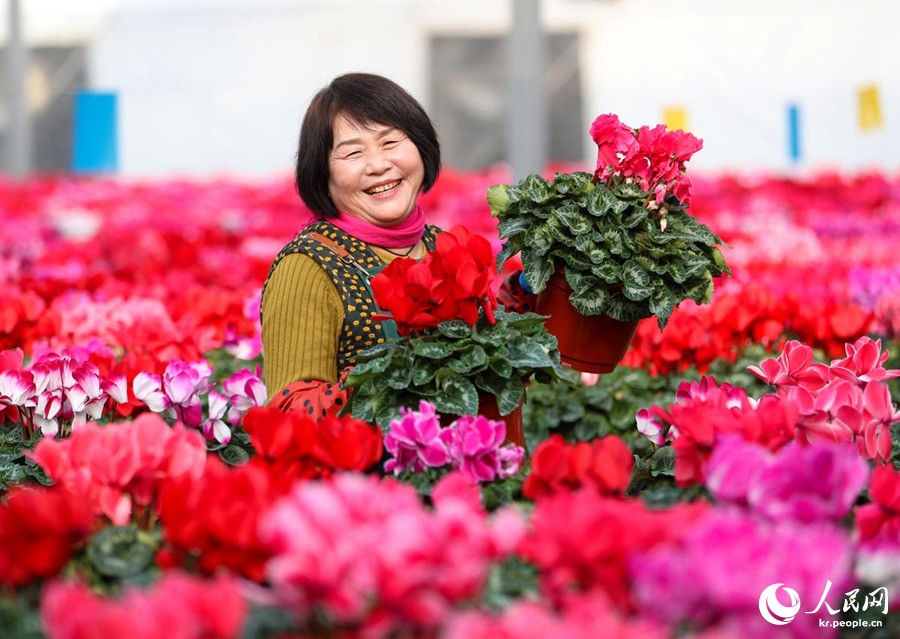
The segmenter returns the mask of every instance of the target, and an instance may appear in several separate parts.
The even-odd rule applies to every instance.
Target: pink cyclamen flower
[[[225,394],[231,403],[227,419],[231,425],[236,426],[240,421],[244,413],[251,408],[265,406],[267,399],[267,392],[264,384],[259,376],[259,371],[254,372],[248,369],[242,369],[223,381],[222,386]]]
[[[172,639],[235,639],[240,636],[248,606],[241,593],[239,584],[232,578],[225,576],[203,580],[178,572],[170,572],[165,574],[147,590],[129,587],[119,597],[104,597],[95,593],[87,586],[79,582],[54,581],[47,586],[41,601],[41,620],[49,639],[156,639],[163,636]]]
[[[799,386],[811,392],[817,391],[826,385],[831,376],[827,372],[827,367],[814,362],[813,349],[794,339],[786,343],[782,352],[777,358],[764,360],[759,366],[749,366],[748,370],[766,383],[776,386],[779,390],[790,387]]]
[[[228,410],[228,397],[216,391],[210,391],[208,395],[208,417],[200,427],[207,441],[211,441],[214,439],[220,443],[227,444],[230,442],[232,435],[231,428],[222,420]]]
[[[848,592],[852,580],[852,546],[845,533],[838,528],[826,525],[809,526],[790,520],[772,522],[758,519],[750,513],[738,510],[714,510],[697,522],[678,543],[662,545],[633,557],[630,566],[634,600],[641,616],[669,624],[672,631],[686,623],[695,631],[720,631],[726,636],[777,639],[785,636],[784,627],[770,625],[759,613],[760,594],[773,584],[783,584],[797,591],[802,602],[818,602],[828,581],[832,582],[831,594]],[[831,636],[818,627],[818,616],[799,614],[791,623],[789,636],[804,639]]]
[[[886,384],[871,381],[866,383],[862,393],[861,420],[861,436],[856,439],[861,453],[867,458],[886,463],[890,460],[892,448],[891,433],[891,425],[900,421],[900,411],[895,411],[891,399],[890,391]]]
[[[888,370],[883,367],[889,356],[889,351],[881,351],[881,340],[873,340],[867,336],[863,336],[853,344],[845,344],[845,352],[847,356],[842,360],[833,360],[830,367],[835,375],[846,376],[848,373],[853,376],[849,379],[858,380],[860,384],[872,381],[885,381],[900,376],[900,370],[894,369]]]
[[[866,484],[869,474],[868,466],[858,453],[856,447],[851,443],[815,442],[805,446],[794,442],[773,453],[758,444],[745,441],[737,435],[719,437],[707,467],[707,486],[717,499],[741,505],[766,518],[775,521],[790,519],[806,523],[821,521],[838,521],[849,513],[859,494]]]
[[[54,353],[47,353],[31,366],[37,400],[34,415],[34,423],[39,426],[45,436],[55,436],[59,431],[60,421],[70,422],[73,429],[81,426],[89,419],[98,420],[101,415],[108,396],[102,387],[104,381],[100,376],[98,367],[90,361],[78,361],[66,355],[61,356]]]
[[[384,637],[401,634],[432,636],[452,608],[480,595],[493,563],[503,558],[522,535],[523,526],[513,510],[489,518],[469,481],[452,472],[434,488],[434,510],[424,506],[413,488],[389,478],[381,480],[356,474],[336,474],[330,482],[312,481],[298,483],[262,517],[259,536],[274,552],[265,569],[276,599],[302,617],[322,612],[362,636]]]
[[[202,420],[202,407],[200,395],[207,393],[212,385],[208,380],[214,371],[206,361],[188,363],[181,360],[172,360],[168,365],[162,379],[162,386],[170,402],[169,411],[173,418],[179,419],[187,425],[195,427],[200,427]]]
[[[132,385],[134,394],[137,399],[144,402],[153,413],[162,413],[169,407],[170,401],[162,389],[162,383],[161,376],[141,371],[135,376]]]
[[[506,422],[493,420],[480,416],[462,416],[451,425],[453,436],[450,441],[449,448],[453,466],[469,476],[475,481],[492,481],[498,477],[514,475],[525,453],[520,447],[501,453],[503,443],[506,437]],[[507,460],[507,468],[502,468],[501,455]]]
[[[665,443],[665,439],[663,435],[663,424],[658,420],[654,418],[652,412],[645,408],[640,410],[636,414],[637,430],[650,440],[654,444],[660,446]]]
[[[199,433],[187,430],[180,424],[171,429],[158,415],[146,413],[131,422],[116,423],[103,427],[90,423],[73,432],[71,437],[59,440],[46,438],[41,440],[33,451],[26,454],[43,468],[49,477],[59,484],[70,484],[88,495],[94,513],[107,516],[115,525],[123,525],[129,522],[133,502],[146,506],[153,501],[162,481],[183,476],[198,477],[203,473],[207,449]]]
[[[401,419],[392,422],[384,439],[385,449],[393,456],[385,464],[385,472],[399,475],[408,469],[418,473],[423,472],[427,467],[440,468],[450,463],[451,459],[448,443],[451,434],[449,429],[442,428],[434,405],[422,399],[418,411],[401,407]]]

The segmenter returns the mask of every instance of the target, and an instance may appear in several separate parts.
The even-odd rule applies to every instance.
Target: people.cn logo
[[[761,593],[759,600],[759,609],[760,613],[765,620],[771,624],[776,625],[785,625],[792,621],[800,609],[800,598],[797,592],[791,588],[785,586],[783,589],[790,599],[790,605],[786,606],[781,603],[777,597],[777,592],[784,583],[777,583],[769,586]]]

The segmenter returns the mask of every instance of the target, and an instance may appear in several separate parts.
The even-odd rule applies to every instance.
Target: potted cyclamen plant
[[[568,380],[561,365],[556,338],[547,332],[541,315],[509,313],[499,309],[491,287],[498,276],[489,241],[458,226],[436,237],[436,248],[421,261],[398,257],[371,281],[375,303],[386,313],[381,319],[395,322],[399,337],[363,351],[343,384],[353,389],[343,412],[386,429],[391,422],[401,418],[400,408],[416,409],[424,399],[449,420],[454,416],[479,415],[507,421],[507,440],[524,447],[521,411],[526,382],[532,377],[540,383]]]
[[[525,282],[538,295],[536,311],[549,316],[546,328],[558,338],[562,360],[581,372],[610,373],[625,354],[640,319],[655,316],[661,329],[665,326],[674,308],[687,298],[701,304],[711,301],[714,278],[730,272],[717,245],[723,244],[721,239],[687,212],[690,201],[690,181],[685,172],[685,162],[703,145],[701,140],[681,130],[668,131],[664,125],[631,129],[612,114],[598,116],[589,132],[599,148],[595,172],[556,173],[551,183],[535,173],[513,185],[495,185],[487,191],[492,214],[499,219],[498,232],[506,241],[497,259],[500,267],[515,254],[521,252]]]

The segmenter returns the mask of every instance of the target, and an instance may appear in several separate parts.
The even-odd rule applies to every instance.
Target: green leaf
[[[591,230],[592,222],[589,218],[582,214],[577,205],[569,203],[557,208],[555,212],[555,218],[565,225],[573,235],[582,235],[587,233]]]
[[[573,269],[565,269],[565,279],[573,291],[582,292],[588,291],[598,285],[598,278],[591,273],[583,273]]]
[[[650,214],[643,206],[637,205],[630,205],[622,217],[622,223],[625,228],[632,228],[636,226]]]
[[[509,217],[500,221],[497,228],[499,237],[504,239],[518,235],[527,231],[530,226],[534,223],[534,220],[523,216],[517,216],[513,217]]]
[[[589,272],[593,265],[586,257],[583,253],[576,251],[569,250],[565,251],[560,250],[551,253],[551,257],[560,258],[568,266],[576,270]]]
[[[596,276],[608,284],[622,283],[622,270],[621,265],[610,259],[598,264],[595,264],[590,271]]]
[[[645,299],[650,296],[654,289],[652,285],[650,276],[645,269],[633,259],[626,262],[623,266],[623,278],[625,287],[623,293],[627,298],[633,301],[639,301]]]
[[[410,385],[412,378],[412,374],[413,364],[411,358],[403,358],[399,363],[395,362],[395,366],[386,372],[385,377],[386,382],[389,387],[395,389],[405,389]]]
[[[506,359],[498,358],[491,361],[490,365],[490,369],[498,375],[502,377],[510,377],[513,373],[513,367]]]
[[[681,284],[685,283],[690,277],[684,265],[681,261],[675,261],[667,266],[667,271],[670,276],[676,283]]]
[[[432,359],[441,359],[449,356],[455,351],[454,346],[446,342],[432,341],[421,339],[413,339],[409,341],[415,354],[422,357]]]
[[[448,364],[451,369],[460,374],[470,374],[486,367],[488,362],[486,353],[482,347],[478,345],[473,345]]]
[[[714,263],[718,269],[718,274],[726,273],[730,275],[731,273],[730,269],[725,261],[724,257],[722,253],[718,248],[713,248],[713,259]]]
[[[650,460],[651,475],[655,477],[662,475],[674,477],[675,460],[676,456],[674,450],[671,446],[662,446],[655,451]]]
[[[553,216],[547,223],[547,228],[553,240],[568,247],[573,247],[575,243],[575,238],[571,235],[567,226],[557,218]]]
[[[98,573],[107,577],[123,578],[139,574],[150,566],[154,558],[156,548],[144,538],[135,526],[112,526],[103,529],[92,537],[87,548],[87,558]]]
[[[535,224],[528,229],[525,235],[523,242],[523,259],[525,254],[532,253],[541,256],[546,254],[553,246],[554,240],[550,230],[547,224]]]
[[[396,348],[396,342],[389,340],[375,345],[363,350],[359,353],[359,359],[369,360],[380,354],[390,351]]]
[[[250,453],[243,447],[231,444],[217,452],[221,460],[231,466],[242,466],[250,461]]]
[[[588,257],[593,264],[599,264],[603,262],[609,258],[609,253],[605,250],[599,247],[595,244],[591,244],[593,245],[586,252]]]
[[[613,212],[619,201],[618,199],[609,189],[602,185],[599,185],[587,196],[586,205],[587,212],[591,215],[598,218]]]
[[[451,375],[442,380],[441,391],[436,397],[434,402],[438,412],[456,415],[477,414],[478,406],[478,394],[474,384],[469,380],[458,375]]]
[[[591,181],[592,174],[582,171],[569,173],[555,173],[553,182],[551,186],[556,192],[562,195],[571,194],[576,195],[590,192],[594,187]]]
[[[523,252],[522,257],[523,267],[525,278],[532,290],[535,294],[539,293],[545,289],[546,285],[554,271],[554,267],[551,260],[535,254]]]
[[[383,429],[387,428],[391,422],[400,418],[400,414],[399,409],[401,405],[407,405],[407,407],[415,407],[417,402],[398,403],[397,399],[394,395],[387,393],[381,393],[373,399],[373,421]]]
[[[553,362],[547,349],[539,344],[531,341],[516,341],[508,345],[509,353],[508,360],[513,367],[522,368],[542,368],[552,366]]]
[[[418,387],[423,386],[431,382],[434,378],[437,372],[442,366],[441,361],[426,359],[417,359],[413,368],[411,380],[412,385]]]
[[[502,271],[503,267],[508,260],[519,251],[519,249],[514,241],[506,241],[503,245],[496,258],[496,262],[498,271]]]
[[[599,286],[582,291],[574,292],[570,295],[570,302],[578,313],[585,315],[598,315],[603,313],[607,313],[607,308],[611,298],[606,290]]]
[[[462,320],[453,320],[440,323],[437,328],[441,334],[452,339],[461,339],[472,336],[472,328]]]
[[[387,354],[371,360],[359,362],[354,369],[354,373],[357,375],[362,375],[366,373],[373,374],[383,373],[391,363],[392,353]]]
[[[661,289],[654,293],[649,302],[649,309],[651,313],[659,318],[667,319],[673,311],[675,302],[671,293],[667,290]]]
[[[601,233],[603,240],[610,253],[614,255],[622,255],[628,251],[628,247],[626,243],[625,233],[622,229],[616,228],[605,228]]]
[[[502,184],[489,187],[487,191],[487,200],[492,214],[496,217],[500,214],[505,213],[508,209],[510,205],[510,199],[508,191],[508,185]]]
[[[640,186],[634,183],[629,184],[627,183],[622,183],[615,186],[614,191],[619,197],[634,200],[640,200],[647,196]]]
[[[543,177],[538,174],[531,174],[511,188],[507,193],[510,197],[520,201],[526,200],[541,204],[547,203],[552,198],[552,193],[549,184]]]
[[[710,261],[705,257],[701,255],[690,253],[684,253],[681,257],[680,261],[686,272],[689,277],[701,274],[710,267]]]
[[[506,377],[500,384],[493,387],[493,391],[496,397],[500,414],[505,416],[517,409],[524,395],[524,385],[521,379],[517,377]]]

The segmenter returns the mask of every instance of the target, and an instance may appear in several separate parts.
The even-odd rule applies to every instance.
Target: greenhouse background
[[[893,0],[377,0],[0,0],[0,536],[0,639],[595,639],[894,639],[900,636],[900,42],[900,4]],[[312,96],[337,76],[355,70],[393,79],[423,105],[436,127],[444,161],[434,186],[405,200],[399,225],[361,225],[360,211],[323,221],[298,196],[294,173],[300,124]],[[277,376],[271,327],[286,319],[334,317],[337,344],[375,340],[329,374]],[[385,163],[369,162],[363,192],[391,203],[418,166],[404,141],[366,148]],[[351,284],[319,303],[287,286],[288,304],[273,311],[278,268],[314,254],[328,277]],[[323,322],[287,341],[299,344]]]
[[[310,96],[333,77],[349,70],[376,71],[397,81],[420,100],[435,120],[451,166],[477,169],[506,159],[505,125],[510,109],[507,87],[510,67],[504,44],[513,22],[513,3],[505,0],[445,2],[438,0],[337,1],[233,0],[96,0],[78,3],[33,0],[21,3],[23,35],[31,52],[25,84],[34,137],[34,169],[66,170],[66,139],[71,139],[73,93],[84,89],[118,95],[119,171],[124,175],[216,174],[272,176],[291,164],[296,129]],[[892,32],[900,7],[888,0],[866,0],[851,10],[840,0],[743,3],[723,3],[712,0],[542,0],[539,24],[546,37],[543,82],[546,96],[551,159],[587,161],[592,151],[585,131],[595,113],[616,112],[626,121],[685,124],[705,141],[704,152],[695,159],[697,170],[891,167],[900,160],[900,130],[889,114],[897,109],[900,53]],[[799,148],[792,152],[790,109],[797,109]],[[6,140],[10,125],[8,107],[2,125]]]

